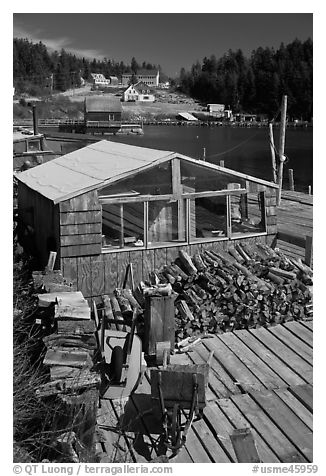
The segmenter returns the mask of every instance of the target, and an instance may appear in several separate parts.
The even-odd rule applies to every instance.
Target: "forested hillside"
[[[191,96],[206,103],[221,103],[231,107],[233,112],[264,113],[268,114],[271,119],[278,111],[282,95],[287,94],[288,98],[288,111],[291,116],[310,120],[312,116],[313,74],[313,46],[312,39],[303,42],[296,40],[286,46],[282,43],[278,50],[260,47],[253,51],[250,58],[246,58],[241,50],[234,51],[230,50],[219,59],[214,56],[205,57],[201,64],[198,60],[187,73],[183,67],[180,73],[180,89]]]
[[[150,69],[157,68],[161,70],[160,65],[155,65],[145,62],[138,64],[135,58],[132,58],[130,65],[126,65],[123,61],[119,62],[105,58],[101,60],[81,58],[73,54],[67,52],[63,49],[59,52],[55,51],[50,53],[45,45],[41,42],[35,44],[25,39],[14,38],[13,43],[13,71],[14,85],[17,91],[23,91],[34,90],[34,92],[50,90],[64,91],[71,88],[80,86],[81,79],[90,80],[90,73],[103,73],[106,77],[113,76],[120,76],[125,72],[136,72],[139,68]],[[166,76],[161,72],[160,76]]]
[[[263,113],[272,118],[278,113],[282,95],[288,94],[288,113],[290,117],[311,120],[313,112],[313,42],[310,38],[304,42],[296,40],[286,46],[282,43],[278,50],[260,47],[252,52],[250,58],[246,58],[241,49],[234,51],[230,50],[219,59],[212,55],[194,63],[189,72],[182,68],[178,79],[171,82],[177,85],[182,92],[204,103],[220,103],[231,108],[233,112]],[[67,52],[63,49],[59,52],[49,52],[46,46],[41,42],[34,44],[25,39],[15,38],[13,44],[13,59],[14,86],[17,92],[27,91],[33,95],[43,94],[47,92],[62,91],[80,86],[80,78],[90,80],[90,73],[102,73],[107,77],[111,75],[120,77],[123,72],[135,72],[140,68],[159,68],[161,81],[168,79],[159,66],[145,62],[138,64],[135,58],[131,59],[130,65],[110,59],[101,60],[81,58]]]

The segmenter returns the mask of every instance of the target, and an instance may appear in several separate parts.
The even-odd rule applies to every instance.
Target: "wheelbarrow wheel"
[[[112,351],[111,362],[112,379],[117,382],[120,382],[121,378],[122,371],[123,365],[123,350],[121,346],[115,346]]]

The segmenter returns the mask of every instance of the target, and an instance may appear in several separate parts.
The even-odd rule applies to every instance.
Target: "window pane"
[[[41,147],[40,140],[38,139],[34,140],[29,140],[28,143],[28,150],[31,151],[40,151],[41,149]]]
[[[265,232],[264,195],[263,193],[256,194],[254,193],[246,193],[248,194],[235,195],[231,195],[230,199],[231,203],[231,225],[232,235],[247,233]]]
[[[193,192],[212,191],[228,189],[228,184],[236,182],[239,184],[237,188],[245,188],[245,180],[222,171],[215,171],[215,170],[206,168],[202,166],[181,161],[181,180],[183,187],[183,193]]]
[[[112,195],[122,193],[127,193],[133,191],[137,192],[140,194],[148,194],[153,195],[168,194],[172,193],[172,180],[171,165],[169,161],[156,167],[146,172],[140,173],[130,178],[113,185],[105,187],[105,188],[99,191],[99,195]]]
[[[214,238],[225,237],[227,234],[227,211],[226,196],[218,196],[220,197],[200,198],[190,201],[190,234],[191,238],[203,239],[204,238]]]
[[[178,207],[178,201],[172,202],[161,201],[149,202],[148,211],[148,243],[149,245],[157,243],[176,242],[185,241],[185,203],[183,199],[180,203],[180,207]]]
[[[122,205],[122,215],[121,212],[121,208],[119,204],[109,205],[102,205],[102,245],[105,247],[112,247],[133,246],[131,247],[143,246],[144,232],[144,207],[143,203],[130,203]]]

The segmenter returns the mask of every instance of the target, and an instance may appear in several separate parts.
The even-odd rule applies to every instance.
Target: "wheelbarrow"
[[[101,354],[102,385],[100,391],[102,399],[118,399],[123,397],[127,397],[136,389],[140,382],[144,372],[142,362],[142,343],[138,335],[135,334],[138,313],[138,309],[134,309],[132,319],[131,328],[130,332],[120,331],[112,329],[106,329],[106,322],[104,314],[100,325],[96,306],[94,302],[93,308],[97,331],[98,344]],[[108,322],[123,324],[121,320],[107,319]]]
[[[164,368],[155,369],[151,368],[151,396],[154,401],[159,402],[162,417],[163,433],[163,440],[166,447],[172,451],[172,456],[175,456],[186,443],[187,434],[193,422],[201,418],[206,404],[206,391],[208,387],[208,380],[210,364],[212,353],[207,362],[203,364],[181,365],[169,365]]]

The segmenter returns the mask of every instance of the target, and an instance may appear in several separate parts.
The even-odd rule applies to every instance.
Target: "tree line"
[[[312,116],[313,80],[313,43],[311,39],[302,42],[297,39],[285,46],[282,42],[278,50],[260,47],[253,51],[250,58],[246,58],[241,49],[234,51],[230,50],[219,59],[212,55],[203,59],[202,64],[198,61],[192,65],[191,70],[187,71],[182,67],[178,84],[181,91],[204,103],[221,103],[234,112],[258,113],[267,114],[271,120],[278,113],[282,95],[286,94],[288,98],[288,113],[291,117],[311,120]]]
[[[120,77],[124,73],[135,73],[140,69],[161,69],[160,65],[156,65],[145,61],[139,64],[133,56],[130,64],[126,64],[122,61],[119,62],[114,60],[105,58],[102,60],[82,58],[68,52],[63,49],[60,51],[49,52],[46,46],[42,42],[34,43],[26,39],[14,38],[13,43],[13,70],[14,86],[18,92],[30,91],[32,89],[42,91],[64,91],[81,85],[81,78],[87,81],[91,81],[91,73],[102,73],[105,77],[114,76]],[[160,76],[166,76],[161,71]]]

